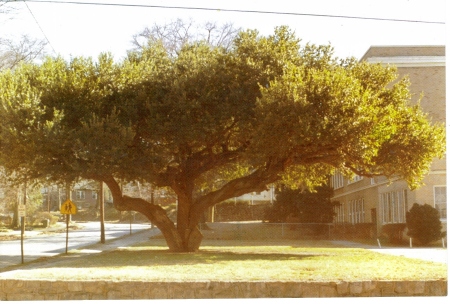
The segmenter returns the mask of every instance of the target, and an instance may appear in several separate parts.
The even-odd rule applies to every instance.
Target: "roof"
[[[432,66],[445,66],[445,46],[439,46],[425,45],[423,46],[371,46],[361,59],[360,61],[365,61],[373,63],[395,64],[398,67],[409,67]]]
[[[432,45],[425,45],[423,46],[371,46],[361,59],[361,60],[365,60],[371,57],[386,57],[409,56],[445,56],[445,46],[439,45],[434,46]]]

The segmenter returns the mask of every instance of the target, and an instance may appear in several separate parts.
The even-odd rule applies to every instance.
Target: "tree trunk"
[[[118,201],[114,198],[114,205],[116,209],[123,211],[135,211],[140,213],[147,217],[154,225],[158,227],[163,235],[170,250],[174,252],[181,252],[185,251],[184,247],[183,240],[176,227],[173,222],[169,218],[165,210],[158,205],[154,205],[140,198],[135,198],[124,196]]]
[[[186,178],[172,187],[178,196],[177,204],[177,230],[182,240],[184,252],[196,252],[199,248],[203,237],[198,227],[199,217],[192,213],[193,211],[193,185],[191,181]]]
[[[107,177],[97,177],[98,180],[103,180],[112,193],[114,206],[118,211],[135,211],[140,213],[147,217],[153,224],[159,228],[165,239],[170,251],[177,252],[183,252],[194,251],[199,248],[200,242],[198,242],[198,246],[194,249],[195,246],[189,246],[190,241],[186,241],[186,235],[182,235],[179,231],[183,228],[177,228],[167,215],[166,211],[158,205],[155,205],[141,198],[135,198],[122,195],[122,192],[119,185],[115,179],[111,176]],[[197,234],[187,233],[188,238],[196,239]]]

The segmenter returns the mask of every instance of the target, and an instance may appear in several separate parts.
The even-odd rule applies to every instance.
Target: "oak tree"
[[[197,225],[206,209],[220,202],[251,192],[260,192],[272,183],[283,183],[292,187],[310,187],[321,184],[336,170],[348,175],[356,174],[366,176],[384,175],[404,179],[413,187],[417,187],[428,170],[433,158],[442,156],[445,147],[444,127],[431,123],[412,98],[407,77],[399,80],[394,68],[349,59],[341,60],[334,57],[331,46],[302,45],[293,32],[285,27],[279,27],[272,35],[264,36],[253,30],[240,32],[230,48],[216,47],[201,41],[185,44],[174,57],[160,42],[151,43],[142,49],[131,53],[122,62],[114,62],[109,55],[101,55],[96,62],[89,58],[74,58],[69,63],[60,58],[48,59],[42,64],[23,64],[14,70],[0,73],[0,163],[16,182],[35,180],[70,182],[80,178],[104,181],[112,192],[115,207],[119,210],[132,210],[142,213],[160,229],[171,251],[195,251],[200,247],[202,237]],[[175,224],[160,206],[139,198],[122,195],[120,181],[141,181],[172,189],[178,197],[178,211]]]

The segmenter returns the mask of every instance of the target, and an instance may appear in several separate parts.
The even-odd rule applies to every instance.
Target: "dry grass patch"
[[[122,248],[111,252],[94,255],[88,255],[73,251],[64,259],[41,266],[28,265],[28,269],[20,269],[1,274],[2,277],[33,279],[77,280],[160,281],[202,281],[206,280],[227,281],[333,281],[388,280],[434,280],[447,278],[447,265],[400,257],[385,255],[363,249],[333,248],[327,241],[241,241],[205,240],[199,253],[171,253],[167,251],[164,241],[156,239],[132,247]]]

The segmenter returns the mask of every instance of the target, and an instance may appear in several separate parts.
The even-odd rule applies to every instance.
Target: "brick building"
[[[348,180],[338,173],[331,177],[331,184],[334,189],[334,195],[332,199],[341,203],[337,211],[336,222],[353,224],[364,223],[376,223],[378,235],[383,225],[391,223],[406,223],[405,215],[414,203],[431,205],[439,210],[444,229],[446,230],[447,207],[446,192],[446,158],[435,160],[432,164],[430,172],[423,180],[424,186],[412,191],[408,187],[405,181],[397,180],[389,184],[387,178],[383,177],[369,178],[356,176],[353,180]],[[446,105],[445,78],[445,46],[372,46],[361,59],[373,63],[378,63],[397,66],[399,76],[408,75],[411,82],[410,90],[413,94],[413,101],[417,101],[422,93],[421,106],[433,122],[445,122]]]

